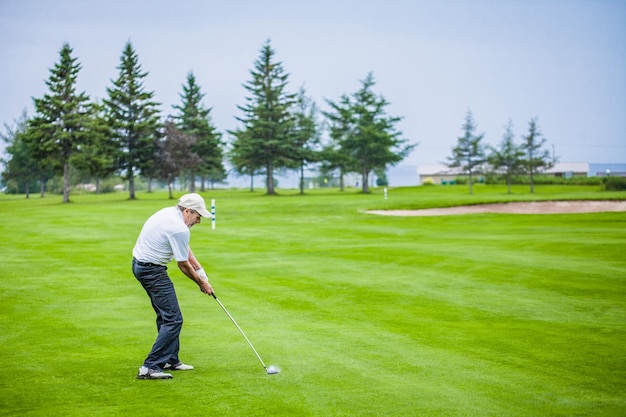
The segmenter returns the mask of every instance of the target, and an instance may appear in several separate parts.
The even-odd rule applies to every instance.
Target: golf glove
[[[201,269],[196,270],[196,273],[204,280],[208,282],[208,276],[204,270],[204,268],[199,268]]]

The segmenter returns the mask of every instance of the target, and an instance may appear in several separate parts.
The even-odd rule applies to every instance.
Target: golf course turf
[[[174,372],[173,380],[145,381],[134,379],[156,335],[154,315],[147,296],[131,273],[131,251],[144,220],[156,210],[176,203],[164,192],[138,193],[134,202],[125,194],[72,194],[70,204],[61,203],[61,196],[0,196],[1,325],[0,352],[3,362],[0,403],[0,416],[596,416],[626,416],[626,212],[565,214],[516,214],[488,213],[427,217],[395,217],[367,214],[369,210],[409,210],[483,203],[541,200],[626,200],[626,192],[605,192],[589,186],[537,186],[533,195],[521,186],[508,195],[504,186],[479,185],[470,196],[466,186],[440,186],[390,189],[386,200],[380,187],[366,196],[352,189],[309,190],[303,197],[295,190],[279,190],[279,196],[265,196],[264,191],[214,190],[200,192],[207,200],[216,199],[216,230],[208,219],[191,229],[191,247],[206,270],[218,296],[252,342],[265,363],[282,369],[278,375],[267,375],[247,343],[213,298],[205,295],[171,263],[169,267],[185,320],[181,337],[181,360],[195,366],[194,371]]]

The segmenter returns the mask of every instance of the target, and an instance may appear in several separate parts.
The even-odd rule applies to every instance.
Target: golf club
[[[267,367],[254,347],[244,332],[224,306],[217,297],[214,292],[212,295],[213,297],[231,320],[243,336],[249,345],[250,346],[261,363],[267,374],[277,374],[280,372],[279,369],[272,365]]]

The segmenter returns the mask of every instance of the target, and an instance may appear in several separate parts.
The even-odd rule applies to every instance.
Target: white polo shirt
[[[145,222],[138,238],[132,252],[133,257],[139,261],[156,264],[164,266],[173,259],[180,262],[188,260],[189,254],[190,230],[185,223],[181,211],[176,207],[169,207],[160,210],[154,214]]]

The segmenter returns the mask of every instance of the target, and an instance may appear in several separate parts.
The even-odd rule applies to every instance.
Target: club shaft
[[[215,299],[226,314],[231,320],[242,335],[255,354],[258,359],[266,370],[267,372],[267,368],[264,362],[250,341],[243,330],[232,316],[217,297],[215,294],[212,294],[213,298]]]

